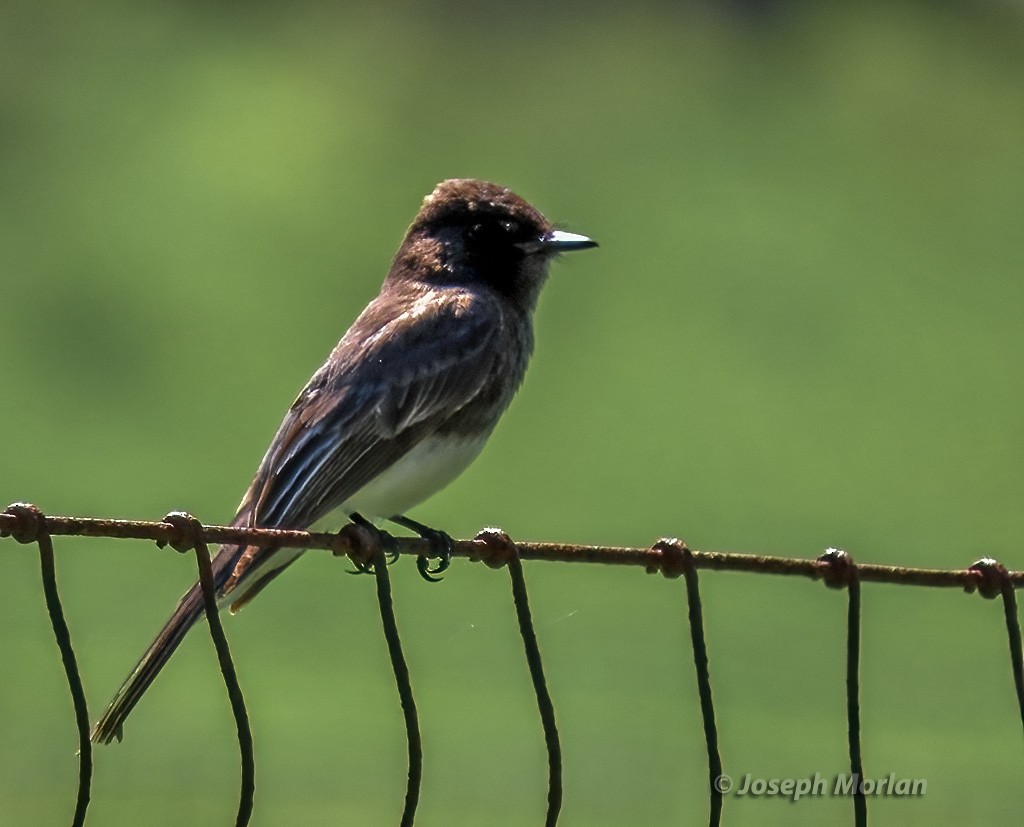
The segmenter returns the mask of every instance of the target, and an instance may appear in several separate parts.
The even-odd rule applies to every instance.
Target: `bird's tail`
[[[181,599],[176,609],[132,671],[91,733],[91,740],[96,743],[109,743],[115,740],[121,741],[123,723],[143,694],[148,688],[190,629],[203,614],[204,608],[201,587],[197,581]],[[219,592],[230,575],[235,561],[245,548],[237,546],[223,546],[212,562],[216,591]]]

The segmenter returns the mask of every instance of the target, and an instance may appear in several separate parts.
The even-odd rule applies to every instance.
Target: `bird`
[[[534,342],[531,318],[552,259],[559,253],[598,246],[591,238],[555,228],[535,207],[507,188],[477,179],[451,179],[440,182],[426,198],[405,234],[377,296],[362,311],[289,408],[240,503],[231,526],[305,529],[334,513],[388,536],[376,523],[390,520],[440,545],[442,565],[419,569],[429,579],[446,565],[447,534],[404,516],[409,510],[451,482],[476,458],[523,380]],[[121,741],[125,720],[204,610],[199,582],[190,588],[121,687],[91,733],[94,743]],[[211,561],[218,605],[236,612],[301,555],[301,549],[223,544]]]

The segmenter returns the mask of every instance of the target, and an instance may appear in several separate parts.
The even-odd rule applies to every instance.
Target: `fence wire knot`
[[[825,585],[831,588],[840,589],[848,587],[854,574],[856,567],[851,555],[843,549],[829,548],[817,558],[818,562],[826,564],[821,574]]]
[[[518,556],[518,551],[514,542],[506,532],[497,527],[487,527],[477,533],[473,540],[476,551],[469,559],[474,562],[479,561],[493,569],[499,569],[507,565],[512,558]]]
[[[200,520],[187,512],[181,511],[172,511],[162,519],[162,523],[171,526],[173,533],[171,539],[155,541],[160,548],[168,546],[182,554],[194,550],[198,541],[204,541],[204,527]]]
[[[36,542],[45,523],[45,517],[38,507],[30,503],[13,503],[6,508],[4,513],[15,517],[18,521],[14,528],[0,528],[0,536],[10,536],[20,543],[27,544]]]
[[[1004,565],[992,558],[981,558],[970,566],[968,570],[976,575],[974,580],[965,585],[965,591],[969,593],[976,589],[981,596],[987,599],[994,599],[1003,594],[1003,583],[1009,580],[1009,574]]]
[[[666,578],[677,578],[683,575],[693,564],[693,554],[685,542],[677,538],[662,538],[652,546],[652,550],[660,553],[656,560],[652,560],[646,567],[646,571],[649,575],[660,571]]]
[[[355,567],[356,571],[349,573],[358,574],[365,574],[373,572],[375,560],[378,552],[382,550],[382,542],[381,533],[373,530],[370,526],[354,522],[348,522],[336,534],[345,540],[348,547],[347,551],[332,550],[333,556],[347,556]]]

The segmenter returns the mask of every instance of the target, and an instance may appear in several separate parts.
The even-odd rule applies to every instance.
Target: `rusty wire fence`
[[[846,670],[848,749],[854,824],[866,825],[868,816],[860,735],[859,670],[862,581],[959,589],[1003,602],[1011,669],[1022,725],[1024,721],[1024,663],[1015,593],[1024,583],[1024,572],[1010,571],[994,559],[980,559],[965,569],[943,570],[856,564],[845,551],[830,548],[816,560],[691,550],[678,539],[662,539],[649,548],[599,547],[544,543],[516,543],[498,529],[486,529],[471,540],[454,541],[451,554],[509,572],[513,600],[548,755],[547,825],[556,825],[562,803],[562,759],[554,705],[546,684],[522,566],[523,560],[634,566],[672,578],[684,578],[689,629],[707,752],[709,825],[721,824],[724,789],[718,781],[722,771],[698,576],[701,568],[810,578],[848,593]],[[236,724],[241,778],[235,825],[247,825],[252,815],[255,786],[255,758],[246,707],[217,609],[208,543],[228,543],[324,550],[350,558],[359,570],[373,572],[383,630],[404,716],[408,751],[408,774],[401,825],[414,824],[422,776],[422,751],[416,705],[398,631],[387,568],[388,554],[430,556],[434,550],[426,540],[399,537],[386,554],[376,534],[350,525],[337,534],[205,525],[184,512],[172,512],[159,522],[46,516],[34,505],[17,503],[0,513],[0,536],[38,545],[45,601],[72,697],[80,745],[78,790],[71,824],[84,825],[90,797],[92,758],[87,703],[57,588],[52,535],[148,540],[195,555],[208,623]]]

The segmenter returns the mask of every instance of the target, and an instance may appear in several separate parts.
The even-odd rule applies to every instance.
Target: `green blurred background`
[[[538,349],[522,391],[475,467],[411,516],[465,537],[492,523],[519,539],[641,545],[675,534],[699,548],[813,557],[835,544],[863,561],[959,568],[986,554],[1022,568],[1024,288],[1024,15],[1018,3],[902,4],[508,4],[504,5],[137,3],[5,2],[0,31],[0,501],[33,500],[49,513],[147,518],[186,508],[210,523],[229,519],[288,403],[373,293],[422,197],[443,177],[478,176],[512,186],[563,226],[599,238],[602,248],[557,262],[536,318]],[[565,825],[698,824],[706,819],[705,761],[681,583],[628,570],[530,563],[526,573],[565,748]],[[227,626],[256,735],[258,783],[255,824],[395,824],[401,808],[406,745],[369,579],[346,576],[347,562],[313,552]],[[1000,605],[957,592],[868,585],[864,590],[863,739],[867,774],[928,779],[924,798],[871,801],[876,824],[1011,823],[1020,816],[1023,760]],[[426,760],[419,825],[535,825],[543,818],[546,773],[543,744],[504,574],[457,560],[443,585],[426,586],[406,560],[392,570],[397,607],[420,707]],[[845,770],[844,595],[808,582],[708,572],[701,581],[725,766],[736,777],[830,775]],[[238,772],[233,727],[208,636],[193,633],[128,723],[124,744],[97,750],[91,822],[98,825],[226,824],[234,817]],[[74,797],[76,744],[70,703],[45,613],[33,549],[0,541],[5,603],[0,633],[0,822],[34,825],[66,824]],[[94,720],[194,575],[192,561],[142,543],[57,539],[59,576]],[[850,800],[726,799],[727,824],[849,823]]]

